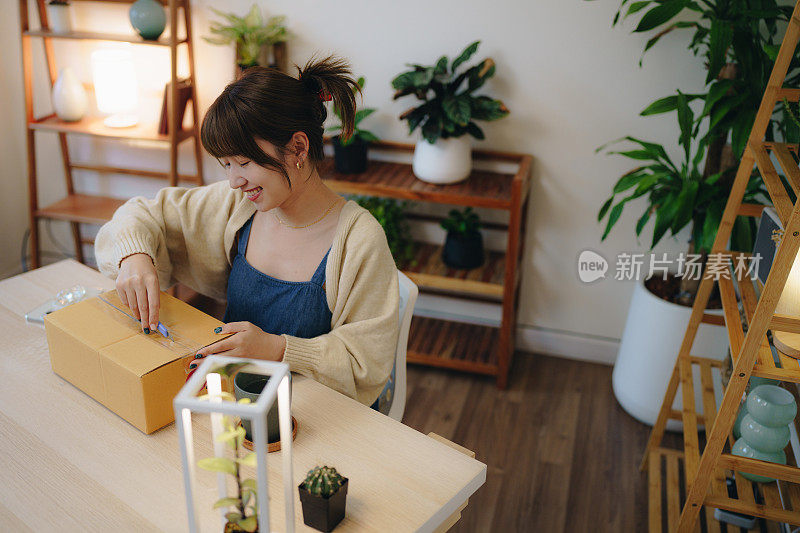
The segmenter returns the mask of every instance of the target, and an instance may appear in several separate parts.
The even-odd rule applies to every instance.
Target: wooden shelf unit
[[[768,331],[800,332],[800,318],[776,314],[775,309],[800,247],[800,202],[793,203],[772,160],[773,156],[796,197],[800,197],[800,168],[795,158],[799,146],[763,141],[775,105],[785,99],[796,102],[800,99],[800,90],[782,87],[792,57],[800,40],[800,5],[799,1],[795,7],[736,175],[711,253],[722,255],[727,267],[717,279],[706,271],[700,284],[691,315],[641,466],[648,474],[650,531],[696,531],[700,515],[707,525],[712,521],[715,507],[800,526],[800,470],[795,463],[791,441],[785,450],[790,464],[782,465],[731,455],[730,450],[734,442],[732,431],[741,400],[751,376],[761,376],[795,384],[800,383],[800,362],[772,349]],[[736,216],[760,216],[761,208],[741,203],[754,166],[758,170],[785,230],[764,285],[733,269],[737,257],[749,255],[725,250]],[[720,361],[690,354],[700,322],[720,324],[727,329],[733,366],[730,379],[718,405],[713,374],[719,371]],[[677,419],[683,422],[683,451],[661,447],[668,419]],[[715,283],[719,288],[723,307],[724,323],[706,318],[705,309]],[[741,471],[772,477],[779,481],[769,483],[751,483],[736,473]],[[738,496],[730,498],[725,483],[726,477],[734,477]],[[702,389],[702,417],[695,404],[695,390]],[[671,408],[681,385],[682,411]],[[789,389],[797,397],[797,388],[792,384]],[[662,463],[666,463],[666,475],[662,475]],[[700,382],[694,381],[699,366]]]
[[[336,172],[332,158],[328,158],[320,165],[320,174],[327,185],[337,193],[375,196],[459,206],[468,206],[508,211],[508,224],[491,224],[492,228],[508,231],[506,252],[487,251],[484,266],[468,271],[448,268],[441,261],[441,246],[417,242],[415,255],[416,265],[406,265],[401,268],[424,292],[443,293],[468,299],[487,300],[503,304],[500,327],[478,326],[428,318],[414,317],[411,326],[408,355],[409,362],[495,376],[499,388],[505,388],[514,350],[514,336],[519,299],[520,265],[526,225],[532,155],[473,150],[473,159],[501,161],[513,164],[516,170],[510,173],[474,169],[468,179],[458,184],[438,185],[423,182],[415,177],[410,163],[370,160],[367,172],[360,174],[343,174]],[[415,145],[389,142],[377,142],[371,150],[399,152],[411,157]],[[437,217],[422,217],[430,221]]]
[[[134,34],[126,35],[87,31],[54,32],[50,29],[44,0],[35,0],[40,28],[31,28],[27,0],[20,0],[20,30],[27,127],[26,131],[29,201],[30,242],[33,268],[40,267],[39,224],[40,219],[56,219],[70,222],[77,260],[84,262],[81,244],[92,241],[81,237],[80,223],[101,224],[110,219],[115,209],[125,201],[121,199],[76,193],[73,181],[73,170],[86,170],[103,174],[118,173],[165,180],[169,186],[175,186],[180,181],[199,185],[203,184],[202,151],[199,135],[197,95],[195,77],[190,0],[160,0],[168,12],[169,35],[155,40],[146,40]],[[75,122],[63,122],[53,114],[37,117],[32,106],[34,94],[32,40],[42,40],[49,77],[49,92],[57,79],[58,71],[55,60],[53,41],[61,39],[124,42],[133,44],[168,47],[170,51],[170,79],[174,88],[177,78],[177,50],[179,45],[186,45],[192,94],[191,99],[193,122],[187,130],[177,123],[178,93],[171,88],[167,99],[169,134],[159,134],[157,124],[141,124],[128,128],[111,128],[104,125],[102,117],[87,117]],[[170,166],[165,172],[73,162],[70,157],[67,134],[87,135],[113,140],[139,140],[161,142],[170,148]],[[40,208],[38,197],[39,180],[36,166],[35,135],[37,131],[55,132],[59,138],[66,185],[66,196],[52,205]],[[196,174],[178,174],[178,144],[193,138]],[[75,0],[82,2],[130,4],[136,0]],[[185,29],[185,37],[177,37],[180,7]]]

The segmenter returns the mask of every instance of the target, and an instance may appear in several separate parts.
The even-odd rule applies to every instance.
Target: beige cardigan
[[[293,371],[306,375],[365,404],[371,404],[382,390],[392,369],[399,329],[398,318],[399,294],[396,268],[382,227],[367,210],[351,200],[343,206],[325,270],[327,303],[332,312],[331,332],[307,340],[284,334],[286,345],[283,359]],[[232,260],[235,235],[255,211],[255,205],[246,199],[240,189],[231,189],[226,180],[195,188],[169,187],[160,190],[155,199],[136,197],[129,200],[116,211],[111,221],[103,225],[96,237],[95,250],[98,267],[103,274],[116,279],[121,259],[134,253],[146,253],[154,260],[162,289],[177,281],[218,300],[224,300]]]

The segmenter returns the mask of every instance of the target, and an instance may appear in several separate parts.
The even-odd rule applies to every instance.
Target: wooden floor
[[[637,422],[620,408],[614,399],[611,386],[612,367],[545,356],[518,353],[512,369],[509,389],[499,392],[493,379],[410,365],[408,376],[408,397],[404,423],[424,433],[435,432],[476,452],[477,459],[488,464],[487,481],[471,499],[459,522],[451,532],[535,532],[586,531],[630,532],[647,530],[647,493],[646,476],[637,470],[649,433],[649,427]]]

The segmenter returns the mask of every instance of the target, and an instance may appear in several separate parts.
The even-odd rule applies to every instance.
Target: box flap
[[[76,303],[53,312],[45,316],[45,321],[51,323],[85,344],[94,351],[137,334],[135,328],[131,328],[131,323],[136,324],[133,320],[115,320],[109,314],[109,306],[97,298],[91,298]],[[112,308],[115,313],[119,313]]]

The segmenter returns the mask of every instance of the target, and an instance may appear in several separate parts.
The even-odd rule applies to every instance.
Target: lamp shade
[[[92,71],[98,111],[112,115],[103,122],[110,127],[126,127],[135,125],[138,121],[135,111],[138,105],[138,86],[131,54],[128,50],[109,49],[95,50],[91,56]]]

